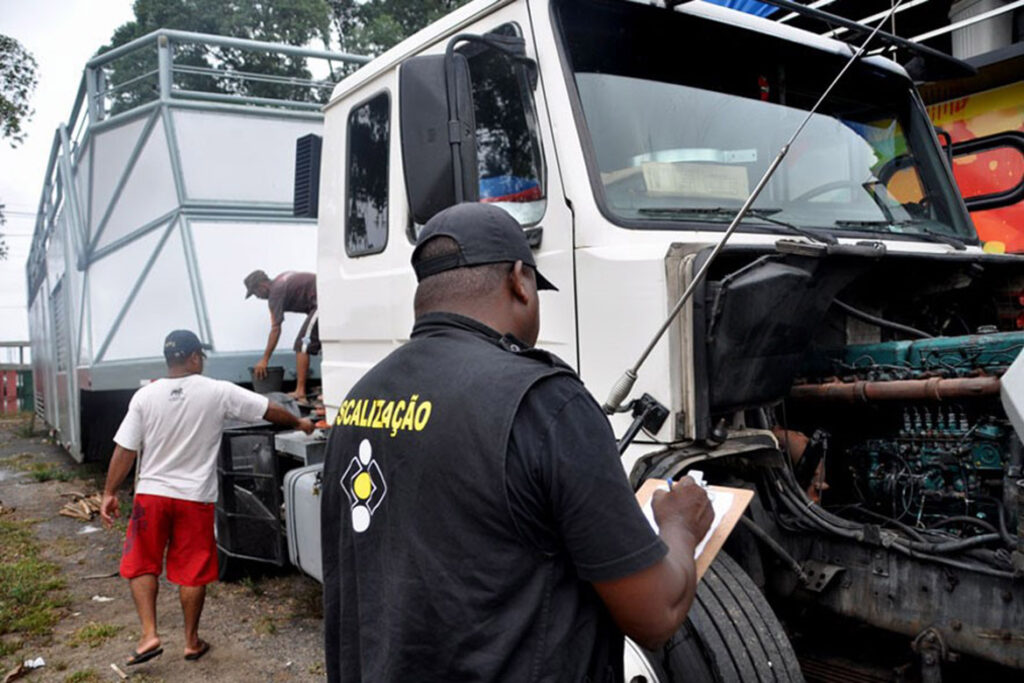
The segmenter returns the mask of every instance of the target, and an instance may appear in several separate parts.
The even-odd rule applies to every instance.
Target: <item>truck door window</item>
[[[383,92],[351,110],[348,119],[347,161],[345,237],[346,252],[350,257],[378,253],[384,250],[388,235],[388,202],[390,127],[390,99],[387,92]]]
[[[539,222],[546,207],[544,168],[530,81],[525,68],[520,64],[493,50],[476,45],[467,45],[460,50],[467,58],[472,80],[478,162],[480,201],[498,204],[524,225]],[[519,35],[519,29],[513,24],[506,24],[493,31],[500,34]]]

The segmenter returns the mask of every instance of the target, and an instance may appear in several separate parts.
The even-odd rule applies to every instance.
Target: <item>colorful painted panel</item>
[[[928,112],[933,123],[950,134],[954,144],[1007,132],[1024,132],[1024,81],[930,106]],[[954,159],[953,170],[960,191],[966,199],[1009,191],[1024,182],[1024,157],[1019,150],[1009,147],[996,147],[973,154],[959,155]],[[1024,201],[1009,206],[972,211],[972,217],[982,242],[1002,243],[1009,252],[1024,253]]]

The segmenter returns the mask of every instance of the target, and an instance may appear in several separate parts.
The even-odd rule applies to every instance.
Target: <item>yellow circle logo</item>
[[[353,491],[358,498],[362,500],[366,500],[370,497],[372,490],[372,482],[370,474],[364,471],[357,476],[353,483]]]

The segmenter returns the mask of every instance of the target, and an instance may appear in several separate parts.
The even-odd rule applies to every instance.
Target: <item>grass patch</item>
[[[117,625],[89,622],[75,631],[69,639],[67,644],[71,647],[77,647],[81,645],[87,645],[91,648],[95,648],[100,646],[121,631],[122,627]]]
[[[50,541],[49,545],[52,550],[63,557],[69,557],[79,552],[82,548],[81,543],[73,537],[60,536]]]
[[[82,479],[92,482],[97,490],[101,491],[104,489],[107,472],[107,466],[102,462],[93,461],[79,465],[78,470]]]
[[[76,478],[74,473],[66,470],[56,465],[47,463],[37,463],[30,466],[28,470],[31,476],[38,482],[42,482],[54,480],[66,482]]]
[[[7,639],[9,640],[0,639],[0,660],[5,658],[20,651],[24,645],[23,641],[16,639]]]
[[[84,669],[73,673],[64,678],[64,683],[101,683],[103,679],[100,676],[94,669]]]
[[[65,469],[55,463],[45,463],[31,462],[36,456],[32,453],[25,452],[0,459],[0,467],[16,471],[27,472],[35,479],[40,482],[52,480],[67,481],[77,478],[74,472]]]
[[[37,636],[49,635],[60,616],[59,610],[69,602],[62,590],[65,586],[57,565],[43,560],[39,556],[39,547],[26,523],[0,520],[0,635],[14,633]]]
[[[26,452],[21,453],[0,458],[0,466],[14,470],[23,471],[28,467],[28,462],[32,460],[34,456],[32,453]]]
[[[321,586],[313,581],[304,582],[300,589],[295,593],[292,609],[292,617],[305,618],[322,619],[324,615],[323,612],[323,590]]]
[[[253,628],[254,632],[258,635],[275,635],[278,629],[275,620],[268,616],[262,616],[257,621]]]
[[[34,437],[36,433],[34,415],[29,414],[29,417],[23,419],[13,432],[20,438],[27,439]]]
[[[254,597],[262,597],[265,593],[265,589],[255,580],[250,576],[244,576],[239,582],[240,585],[251,593]]]

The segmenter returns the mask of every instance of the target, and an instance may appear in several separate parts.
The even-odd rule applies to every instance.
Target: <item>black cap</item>
[[[244,282],[246,289],[246,299],[256,293],[257,286],[264,282],[271,280],[264,270],[254,270],[244,278]]]
[[[210,348],[210,346],[202,343],[194,333],[188,330],[174,330],[166,336],[164,347],[164,355],[166,360],[171,361],[179,361],[184,359],[194,352]]]
[[[422,229],[411,259],[418,281],[435,274],[456,268],[497,263],[521,261],[535,270],[538,291],[558,289],[538,271],[523,229],[511,215],[499,207],[484,203],[463,203],[448,208],[434,215]],[[418,258],[421,249],[426,242],[436,236],[446,236],[458,243],[459,251],[455,254],[448,254],[424,260]]]

